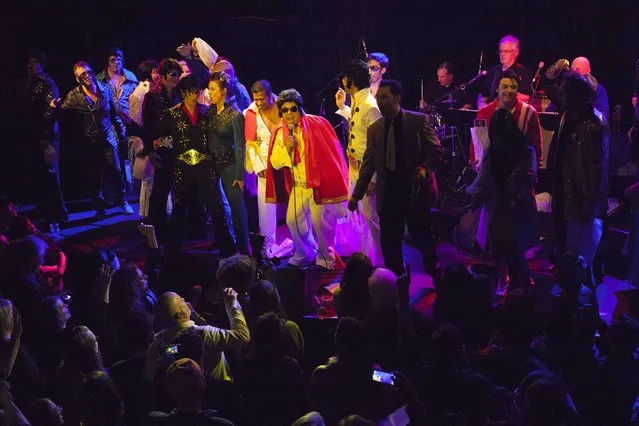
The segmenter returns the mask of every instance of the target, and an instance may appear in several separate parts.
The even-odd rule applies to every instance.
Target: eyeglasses
[[[296,106],[289,107],[291,108],[285,107],[281,108],[281,113],[284,114],[288,113],[289,111],[293,113],[297,113],[300,109]]]
[[[375,72],[381,70],[381,67],[377,66],[376,66],[372,65],[374,66],[369,66],[369,70]]]
[[[92,74],[94,73],[90,70],[87,70],[76,77],[82,79],[86,77],[94,75]]]
[[[113,56],[109,58],[109,62],[112,63],[120,62],[124,60],[123,59],[121,56]]]
[[[499,49],[498,53],[502,54],[503,53],[510,54],[516,52],[516,49]]]
[[[167,76],[175,78],[175,77],[179,77],[180,75],[181,74],[175,71],[170,71],[172,72],[167,73]]]

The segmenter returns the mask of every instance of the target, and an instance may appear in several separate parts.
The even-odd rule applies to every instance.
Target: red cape
[[[245,127],[244,125],[245,139],[247,141],[257,141],[257,116],[256,112],[249,108],[246,110],[245,117]]]
[[[349,195],[348,176],[348,171],[342,148],[339,142],[338,138],[329,122],[321,116],[303,115],[300,124],[304,143],[306,176],[307,186],[314,189],[314,199],[317,204],[331,204],[346,201]],[[293,184],[292,170],[287,167],[275,171],[269,161],[267,165],[266,178],[266,201],[270,203],[287,203]],[[269,149],[269,160],[271,155],[277,134],[281,131],[284,141],[289,137],[289,129],[281,121],[273,133]]]

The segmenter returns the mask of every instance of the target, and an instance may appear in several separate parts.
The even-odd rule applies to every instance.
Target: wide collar
[[[370,94],[371,96],[370,88],[365,88],[360,90],[353,95],[353,105],[359,104],[366,100]]]

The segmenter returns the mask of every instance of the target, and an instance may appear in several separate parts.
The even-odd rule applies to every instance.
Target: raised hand
[[[176,50],[182,57],[187,58],[191,56],[192,50],[192,46],[190,45],[183,44],[176,48]]]
[[[335,95],[335,101],[338,108],[340,109],[344,108],[345,105],[346,93],[343,89],[339,88]]]
[[[226,304],[234,305],[237,300],[238,294],[233,288],[232,288],[225,288],[222,293],[222,298]]]
[[[114,268],[107,264],[103,264],[100,268],[98,275],[96,279],[98,288],[103,296],[103,302],[109,304],[109,299],[111,280],[114,273]]]

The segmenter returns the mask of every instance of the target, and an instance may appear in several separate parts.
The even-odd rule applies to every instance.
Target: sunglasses
[[[369,70],[372,71],[376,72],[377,71],[381,70],[381,67],[377,66],[369,66]]]
[[[82,79],[88,76],[94,75],[93,74],[93,72],[89,70],[87,70],[76,77]]]
[[[285,107],[281,108],[281,113],[284,114],[288,113],[289,111],[293,113],[297,113],[300,109],[296,106],[289,107],[291,108]]]

